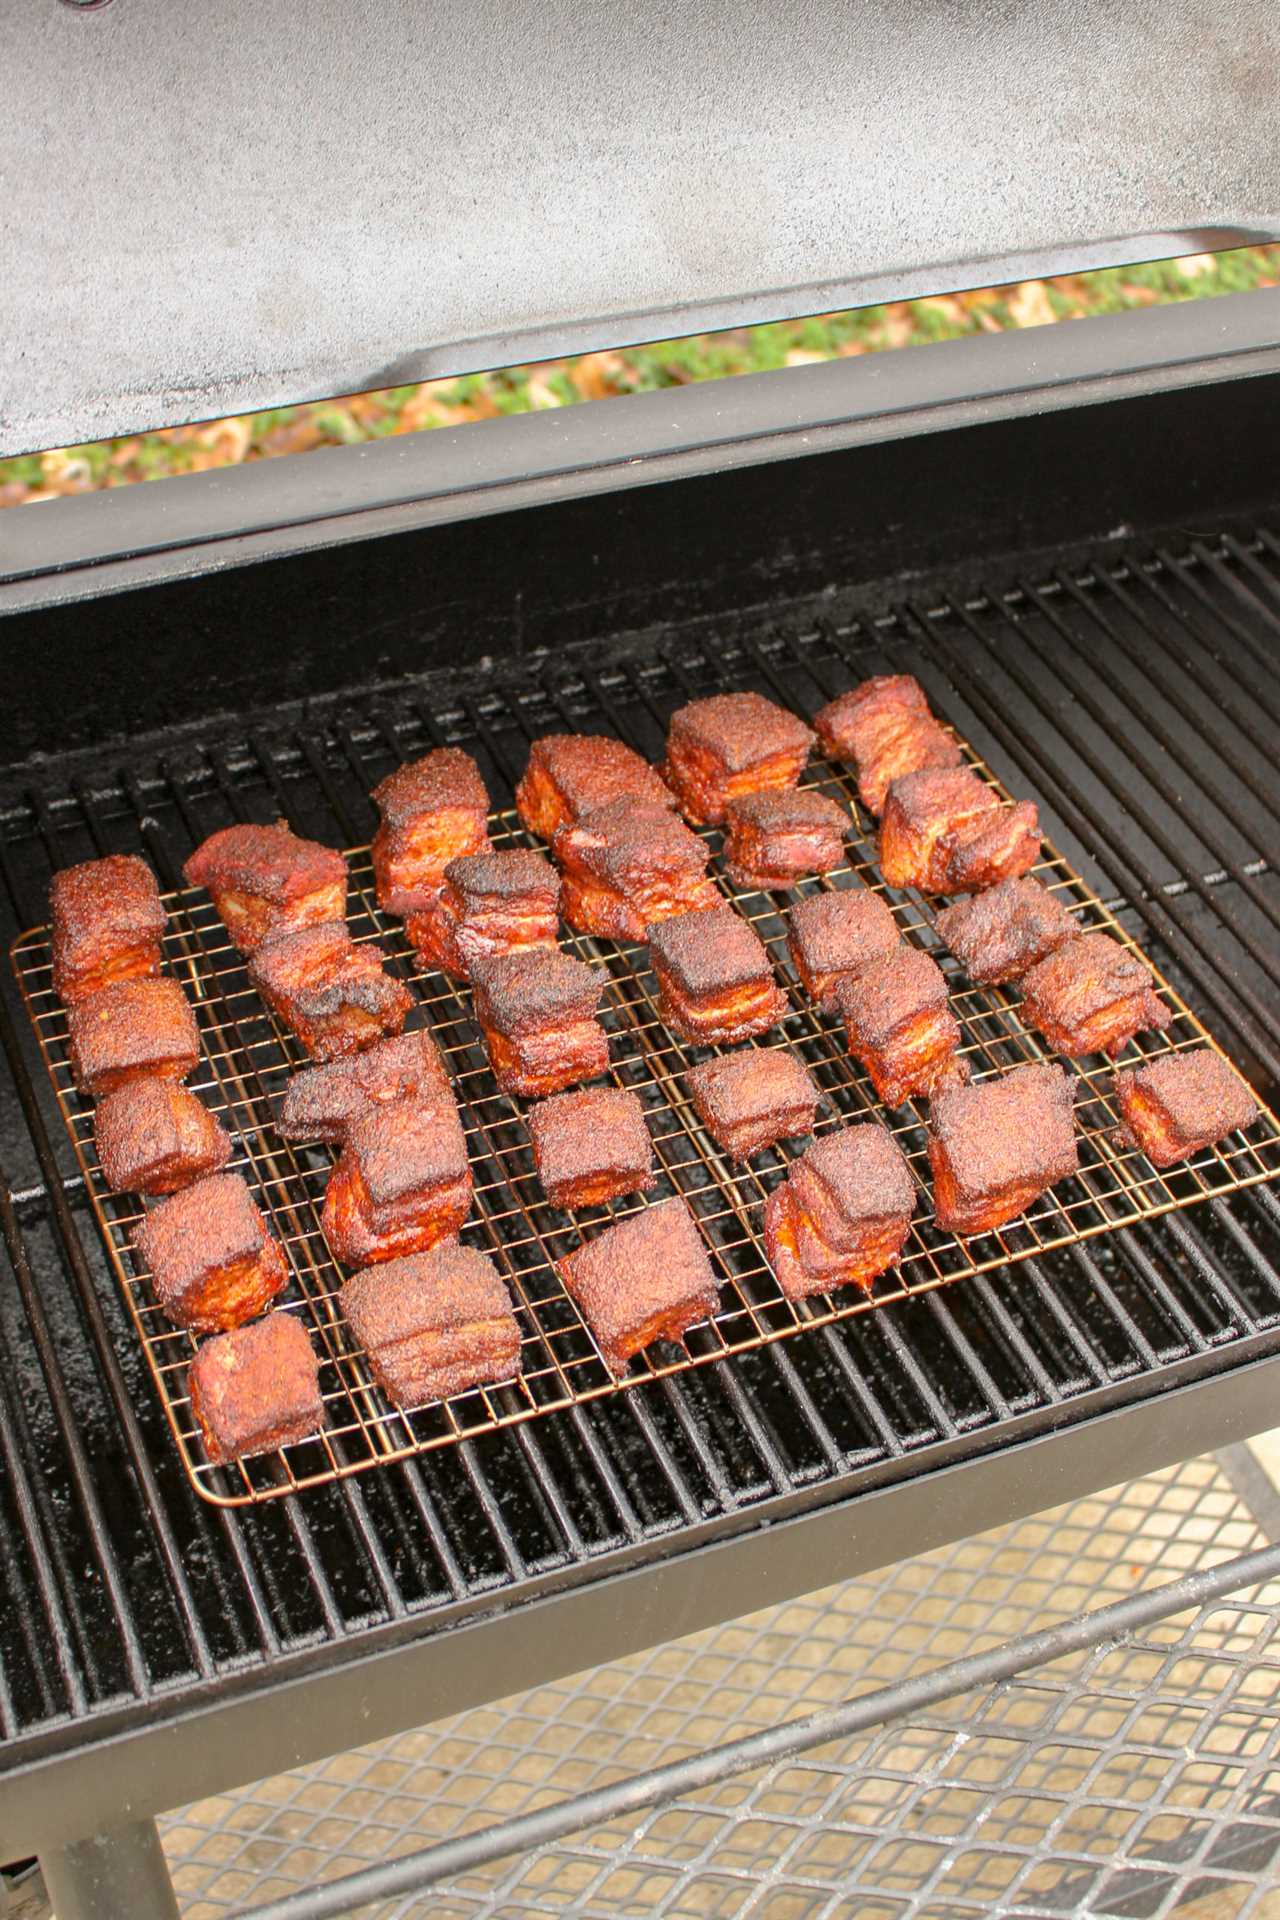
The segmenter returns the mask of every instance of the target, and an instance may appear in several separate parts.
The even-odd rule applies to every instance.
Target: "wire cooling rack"
[[[687,1094],[686,1071],[714,1050],[686,1045],[660,1022],[646,948],[564,934],[564,945],[599,969],[605,984],[601,1018],[610,1036],[610,1081],[639,1095],[653,1136],[659,1179],[650,1195],[571,1213],[548,1206],[535,1173],[522,1104],[497,1092],[465,989],[420,966],[399,923],[377,909],[368,847],[349,850],[352,936],[381,941],[418,1001],[409,1025],[429,1027],[441,1047],[459,1100],[474,1179],[474,1210],[462,1236],[494,1257],[509,1284],[522,1331],[522,1370],[516,1378],[406,1414],[381,1394],[338,1304],[345,1274],[328,1251],[319,1222],[332,1153],[288,1144],[273,1129],[287,1078],[307,1061],[295,1038],[269,1017],[206,894],[190,889],[166,895],[165,962],[196,1008],[205,1055],[191,1086],[234,1136],[233,1168],[243,1171],[287,1254],[292,1284],[276,1303],[301,1317],[320,1356],[326,1425],[318,1436],[224,1468],[208,1463],[191,1412],[186,1376],[197,1343],[164,1319],[133,1241],[142,1214],[137,1199],[107,1190],[94,1147],[92,1102],[75,1089],[68,1060],[66,1013],[53,991],[48,927],[33,929],[14,941],[11,959],[110,1256],[190,1480],[203,1498],[228,1507],[260,1502],[527,1421],[762,1345],[1280,1176],[1280,1125],[1266,1109],[1252,1127],[1164,1172],[1118,1141],[1112,1063],[1099,1056],[1073,1060],[1081,1169],[1004,1228],[962,1241],[933,1221],[922,1102],[887,1112],[846,1050],[840,1022],[816,1013],[797,982],[786,951],[787,905],[819,887],[870,887],[884,895],[905,938],[933,953],[943,968],[975,1082],[1053,1055],[1020,1020],[1016,990],[973,987],[934,933],[933,914],[917,894],[886,888],[875,865],[874,831],[846,769],[815,762],[804,782],[845,803],[852,816],[847,865],[784,896],[736,891],[719,871],[720,888],[762,937],[789,992],[784,1022],[755,1045],[796,1049],[822,1092],[816,1132],[874,1117],[887,1124],[907,1156],[919,1193],[902,1259],[866,1293],[854,1287],[792,1303],[779,1290],[762,1239],[763,1201],[806,1142],[785,1143],[735,1167],[701,1128]],[[679,1194],[695,1214],[721,1281],[719,1310],[689,1332],[684,1349],[660,1344],[636,1357],[623,1379],[614,1381],[557,1273],[555,1262],[618,1216]],[[1135,953],[1136,944],[1065,859],[1047,844],[1035,876],[1067,905],[1083,930],[1103,929]],[[1153,968],[1172,1023],[1131,1043],[1119,1064],[1214,1042],[1178,992]],[[496,846],[539,845],[510,810],[490,822]],[[962,740],[966,761],[1007,803],[1008,793]]]

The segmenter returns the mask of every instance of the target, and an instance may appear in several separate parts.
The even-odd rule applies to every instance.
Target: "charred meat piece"
[[[272,825],[239,824],[215,832],[188,858],[183,870],[188,883],[207,889],[235,947],[249,955],[266,939],[280,932],[342,920],[346,912],[347,868],[341,852],[295,835],[282,820]]]
[[[367,1048],[383,1037],[400,1032],[414,1001],[408,989],[385,969],[383,948],[371,942],[354,943],[344,922],[275,935],[255,951],[248,966],[249,979],[277,1018],[294,1032],[308,1053],[319,1061],[329,1061]]]
[[[66,1004],[117,980],[151,977],[161,972],[161,939],[167,922],[154,877],[146,863],[136,856],[120,855],[88,861],[55,873],[50,886],[53,988]]]
[[[408,1410],[486,1384],[510,1380],[520,1372],[521,1335],[508,1291],[493,1261],[479,1251],[450,1238],[429,1251],[397,1259],[355,1275],[341,1289],[337,1298],[355,1343],[363,1349],[378,1387],[396,1404]]]
[[[726,810],[725,860],[730,878],[740,888],[760,891],[790,888],[802,877],[831,871],[844,863],[844,836],[850,825],[848,811],[832,799],[812,790],[774,790],[747,794],[731,801]]]
[[[561,827],[575,824],[586,814],[622,800],[673,809],[676,800],[653,767],[624,743],[608,736],[553,734],[534,741],[525,772],[516,789],[516,806],[523,824],[550,844]]]
[[[1036,805],[1024,801],[1008,806],[968,768],[915,772],[893,782],[884,805],[879,838],[880,864],[885,880],[893,887],[913,887],[932,893],[975,892],[1026,872],[1039,856],[1040,842]]]
[[[1072,1083],[1060,1065],[1026,1065],[977,1085],[942,1089],[931,1104],[928,1150],[934,1181],[936,1222],[941,1229],[968,1236],[995,1229],[1024,1211],[1042,1192],[1079,1170],[1074,1128]]]
[[[619,799],[558,830],[553,848],[562,868],[564,912],[567,922],[579,932],[620,940],[645,940],[649,925],[680,914],[708,910],[721,904],[721,896],[707,875],[709,851],[704,841],[690,831],[671,809],[643,800]]]
[[[633,1092],[615,1089],[591,1089],[563,1093],[536,1104],[528,1116],[535,1166],[548,1201],[554,1208],[573,1209],[599,1205],[618,1197],[652,1189],[656,1181],[653,1165],[653,1148],[640,1100]]]
[[[861,973],[873,962],[896,950],[900,941],[899,928],[889,907],[880,894],[864,889],[818,893],[797,903],[790,912],[788,950],[805,991],[823,1010],[835,1010],[840,983]]]
[[[631,1357],[656,1340],[681,1341],[691,1326],[713,1314],[718,1302],[718,1284],[694,1217],[683,1199],[672,1198],[616,1222],[558,1263],[559,1275],[595,1338],[606,1367],[616,1376],[623,1374]]]
[[[231,1156],[231,1142],[222,1125],[191,1092],[176,1082],[151,1074],[129,1081],[104,1097],[97,1109],[94,1122],[95,1143],[104,1179],[113,1191],[163,1196],[221,1169]]]
[[[403,916],[426,904],[443,883],[444,870],[452,860],[482,851],[488,844],[488,794],[476,763],[466,752],[455,748],[439,748],[398,769],[380,782],[371,795],[382,816],[371,846],[378,902],[385,911]]]
[[[1015,981],[1058,948],[1077,937],[1080,928],[1063,902],[1026,874],[1003,881],[942,911],[937,918],[937,932],[977,985],[997,985]]]
[[[406,1099],[369,1108],[349,1123],[338,1164],[328,1182],[321,1223],[328,1246],[343,1264],[360,1267],[427,1250],[458,1231],[470,1211],[472,1183],[462,1127],[454,1101],[420,1102]]]
[[[729,1044],[761,1034],[778,1024],[787,1011],[785,997],[775,981],[767,951],[751,926],[726,905],[709,912],[687,914],[661,922],[650,930],[650,958],[659,989],[659,1014],[671,1030],[698,1044]]]
[[[814,725],[824,749],[832,760],[855,763],[860,797],[872,814],[881,815],[890,783],[906,774],[927,769],[960,767],[963,759],[956,741],[933,717],[922,687],[911,675],[874,676],[831,701],[815,715]]]
[[[792,1165],[785,1180],[769,1194],[764,1213],[765,1246],[773,1271],[784,1294],[793,1300],[853,1283],[865,1289],[896,1260],[908,1233],[916,1193],[904,1155],[886,1129],[871,1122],[849,1126],[816,1141]]]
[[[254,1325],[220,1335],[202,1345],[188,1373],[191,1405],[210,1462],[217,1464],[270,1451],[311,1436],[322,1426],[324,1415],[319,1383],[319,1362],[305,1327],[292,1314],[276,1311]]]
[[[720,823],[730,800],[748,792],[795,787],[816,739],[811,729],[796,716],[753,691],[715,695],[693,701],[675,712],[670,723],[664,774],[688,820],[695,825]]]
[[[706,1061],[688,1072],[685,1079],[696,1111],[704,1128],[731,1159],[740,1163],[780,1140],[812,1132],[817,1108],[818,1092],[801,1060],[785,1048],[745,1049]]]
[[[1158,996],[1152,975],[1142,959],[1102,932],[1096,931],[1077,936],[1030,970],[1022,980],[1023,1002],[1020,1011],[1023,1023],[1038,1030],[1055,1050],[1075,1056],[1100,1051],[1114,1057],[1138,1031],[1167,1027],[1173,1015]]]
[[[898,1107],[911,1095],[932,1095],[945,1083],[966,1077],[968,1068],[956,1056],[962,1033],[949,1007],[945,978],[934,960],[920,949],[904,943],[854,977],[841,982],[836,1000],[845,1023],[850,1053],[869,1073],[880,1099],[889,1107]]]
[[[1122,1116],[1122,1136],[1129,1145],[1136,1146],[1157,1168],[1169,1167],[1219,1142],[1232,1131],[1249,1127],[1258,1116],[1259,1108],[1250,1088],[1227,1061],[1209,1048],[1169,1054],[1133,1070],[1116,1072],[1115,1092]]]
[[[405,928],[422,961],[469,982],[476,963],[493,955],[535,946],[556,946],[560,905],[560,880],[545,856],[525,848],[466,855],[448,863],[440,890],[431,901],[408,916]]]
[[[144,1073],[181,1081],[195,1070],[201,1050],[195,1017],[180,987],[171,978],[119,980],[77,1000],[68,1013],[68,1042],[70,1061],[77,1086],[98,1098]]]
[[[496,1081],[502,1092],[534,1099],[603,1074],[608,1067],[608,1039],[596,1016],[603,980],[588,964],[556,949],[532,948],[486,961],[475,985],[474,1005]]]
[[[450,1083],[434,1039],[425,1029],[376,1042],[368,1051],[296,1073],[288,1082],[275,1129],[286,1140],[340,1143],[352,1119],[367,1109],[397,1099],[412,1098],[429,1103],[453,1099]]]
[[[256,1317],[289,1282],[283,1251],[271,1233],[242,1175],[222,1172],[207,1177],[171,1196],[147,1215],[138,1228],[135,1248],[150,1274],[157,1302],[171,1323],[195,1332],[225,1331]]]

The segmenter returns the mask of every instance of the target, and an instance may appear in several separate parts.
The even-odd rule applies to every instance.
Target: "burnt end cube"
[[[1167,1055],[1115,1075],[1115,1093],[1122,1117],[1121,1137],[1125,1144],[1136,1147],[1158,1168],[1170,1167],[1221,1141],[1231,1132],[1249,1127],[1257,1118],[1260,1110],[1251,1089],[1226,1059],[1207,1047]]]
[[[774,978],[768,953],[754,930],[727,905],[705,913],[687,914],[661,922],[650,930],[650,956],[659,991],[659,1013],[675,1033],[701,1044],[728,1044],[761,1034],[779,1023],[786,1013],[786,1000]]]
[[[452,860],[480,852],[487,846],[489,797],[476,762],[460,748],[439,748],[396,770],[377,785],[371,795],[382,816],[371,847],[378,903],[385,911],[403,916],[428,903],[443,882],[445,869]]]
[[[871,1122],[845,1127],[814,1142],[791,1167],[785,1180],[769,1194],[764,1213],[765,1249],[783,1294],[794,1300],[849,1284],[869,1289],[876,1278],[896,1261],[907,1236],[915,1203],[915,1188],[904,1155],[886,1129]]]
[[[339,1161],[328,1183],[320,1224],[335,1258],[350,1266],[360,1267],[427,1250],[459,1230],[470,1211],[472,1186],[464,1133],[453,1099],[428,1103],[406,1100],[381,1105],[359,1114],[348,1126]]]
[[[475,965],[493,956],[535,946],[556,946],[560,906],[560,879],[546,857],[527,848],[476,853],[454,860],[446,867],[443,883],[432,902],[406,917],[407,934],[423,962],[465,980],[472,980]]]
[[[76,1085],[97,1098],[146,1073],[181,1082],[195,1070],[201,1053],[196,1020],[182,990],[172,978],[121,980],[79,998],[68,1014],[68,1051]]]
[[[217,1464],[265,1453],[312,1436],[323,1426],[324,1413],[319,1384],[319,1362],[305,1327],[292,1314],[276,1311],[252,1325],[220,1335],[202,1345],[188,1373],[190,1404],[210,1462]]]
[[[590,965],[556,949],[534,948],[486,961],[475,982],[474,1005],[496,1082],[503,1093],[535,1098],[599,1076],[608,1068],[608,1038],[596,1016],[604,981]]]
[[[977,985],[998,985],[1017,980],[1040,961],[1079,934],[1077,922],[1063,902],[1027,875],[1002,881],[990,889],[960,901],[938,914],[936,925],[940,936]]]
[[[847,810],[836,801],[813,790],[772,790],[747,794],[731,801],[726,810],[725,860],[730,879],[740,888],[760,891],[789,888],[804,876],[829,872],[845,864],[844,837],[851,824]]]
[[[674,1198],[642,1210],[614,1224],[557,1263],[560,1277],[595,1339],[605,1365],[617,1377],[636,1353],[658,1340],[682,1342],[690,1327],[714,1314],[718,1303],[718,1283],[696,1223],[684,1199]]]
[[[509,1294],[493,1261],[478,1251],[450,1238],[427,1252],[397,1259],[355,1275],[339,1292],[338,1302],[354,1341],[363,1351],[378,1387],[397,1405],[408,1410],[482,1385],[511,1380],[520,1372],[521,1336]]]
[[[846,1026],[849,1051],[870,1076],[882,1102],[895,1108],[914,1095],[933,1095],[942,1085],[967,1076],[967,1067],[956,1057],[962,1034],[949,1006],[945,979],[935,961],[920,949],[905,943],[838,987],[838,1005]]]
[[[685,1077],[695,1109],[704,1128],[731,1159],[740,1163],[780,1140],[812,1132],[817,1110],[818,1092],[801,1060],[785,1048],[746,1049],[712,1059],[690,1070]]]
[[[528,829],[550,843],[563,826],[576,824],[584,815],[620,801],[674,809],[676,800],[655,769],[622,741],[606,736],[553,734],[534,741],[526,768],[514,795],[519,816]]]
[[[231,1156],[232,1144],[222,1125],[189,1090],[172,1080],[149,1075],[128,1082],[105,1096],[96,1109],[94,1124],[95,1143],[103,1177],[113,1192],[134,1192],[155,1197],[166,1195],[222,1168]]]
[[[188,858],[183,871],[189,884],[207,889],[235,947],[249,955],[268,937],[290,930],[341,920],[346,912],[347,869],[341,852],[295,835],[282,820],[270,825],[239,824],[214,833]]]
[[[559,828],[553,846],[562,870],[564,917],[579,932],[619,940],[643,941],[651,924],[685,913],[709,910],[721,904],[721,896],[707,873],[710,849],[675,814],[671,808],[643,800],[619,799]]]
[[[815,715],[814,725],[824,750],[832,760],[854,763],[858,773],[859,796],[872,815],[880,816],[890,784],[901,776],[926,769],[960,767],[963,758],[955,738],[933,717],[921,685],[910,675],[875,676],[832,700]]]
[[[274,935],[254,952],[248,966],[249,979],[281,1023],[291,1029],[309,1054],[321,1063],[363,1050],[382,1038],[400,1032],[414,1003],[410,991],[386,970],[384,949],[370,942],[354,943],[344,922]]]
[[[376,1042],[368,1051],[298,1072],[288,1081],[276,1126],[277,1133],[291,1141],[341,1142],[352,1119],[371,1107],[406,1097],[431,1102],[452,1100],[451,1084],[431,1032],[424,1029]]]
[[[753,691],[709,696],[689,703],[674,714],[669,726],[664,776],[677,796],[687,819],[695,825],[720,823],[730,800],[746,792],[795,787],[816,739],[811,729],[796,716]]]
[[[1095,931],[1078,936],[1032,968],[1022,979],[1023,1002],[1020,1011],[1023,1023],[1038,1030],[1055,1050],[1074,1056],[1100,1052],[1113,1056],[1138,1032],[1166,1027],[1174,1016],[1157,994],[1153,975],[1140,957],[1104,933]]]
[[[197,1332],[225,1331],[256,1317],[289,1282],[284,1256],[241,1175],[222,1172],[208,1176],[167,1199],[147,1215],[137,1230],[135,1248],[150,1274],[156,1301],[172,1324]]]
[[[653,1148],[640,1099],[632,1092],[615,1089],[592,1089],[563,1093],[536,1104],[529,1112],[529,1128],[536,1170],[549,1203],[556,1208],[571,1209],[600,1205],[614,1198],[652,1189],[656,1182]]]
[[[894,781],[885,800],[879,839],[880,866],[886,881],[893,887],[912,887],[931,893],[971,893],[1026,872],[1038,859],[1041,844],[1036,807],[1030,801],[1008,805],[969,768],[917,771]]]
[[[974,1086],[946,1088],[931,1105],[928,1151],[934,1182],[936,1222],[940,1229],[967,1237],[997,1228],[1021,1213],[1052,1185],[1078,1172],[1078,1152],[1074,1129],[1072,1084],[1060,1065],[1028,1065]]]
[[[824,1011],[835,1010],[841,984],[865,971],[870,964],[897,950],[901,936],[894,915],[881,895],[867,889],[848,889],[816,894],[795,904],[789,918],[788,951],[805,991]]]
[[[57,872],[50,883],[52,967],[54,991],[68,1004],[115,981],[156,976],[161,969],[161,940],[167,920],[152,871],[140,857],[121,855],[92,860]]]

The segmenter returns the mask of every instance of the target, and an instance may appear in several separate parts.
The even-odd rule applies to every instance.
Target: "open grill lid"
[[[986,0],[962,9],[934,0],[721,0],[721,4],[513,6],[512,0],[387,0],[373,9],[312,0],[175,8],[161,0],[12,0],[0,20],[0,63],[14,107],[0,135],[5,263],[0,283],[0,453],[79,442],[149,427],[578,351],[1002,280],[1273,238],[1280,234],[1280,12],[1271,0]]]

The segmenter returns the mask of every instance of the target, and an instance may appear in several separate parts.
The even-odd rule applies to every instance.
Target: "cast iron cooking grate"
[[[817,1131],[876,1116],[889,1125],[909,1159],[920,1196],[902,1261],[865,1294],[855,1288],[793,1304],[779,1290],[763,1250],[762,1203],[799,1144],[792,1143],[735,1169],[698,1125],[683,1082],[687,1069],[711,1050],[685,1046],[659,1020],[645,949],[565,934],[565,944],[604,972],[611,1081],[641,1097],[654,1139],[659,1178],[652,1195],[570,1214],[550,1208],[540,1194],[519,1103],[496,1092],[465,990],[418,964],[399,924],[376,908],[368,848],[350,851],[353,937],[383,940],[419,1000],[411,1023],[429,1025],[444,1053],[459,1100],[475,1181],[474,1211],[463,1235],[495,1257],[511,1287],[523,1335],[519,1377],[406,1414],[381,1394],[342,1315],[337,1295],[345,1276],[329,1253],[318,1223],[332,1157],[327,1149],[294,1148],[274,1132],[273,1115],[289,1074],[307,1062],[295,1039],[267,1014],[207,897],[196,890],[168,894],[167,962],[197,1008],[205,1053],[196,1089],[234,1135],[236,1157],[287,1252],[293,1281],[279,1303],[301,1316],[321,1357],[326,1424],[320,1436],[223,1469],[206,1461],[185,1387],[195,1341],[165,1322],[131,1242],[141,1215],[136,1200],[107,1191],[94,1151],[91,1103],[74,1089],[67,1054],[65,1013],[52,990],[48,929],[33,929],[14,941],[12,961],[102,1233],[186,1471],[200,1495],[222,1506],[259,1502],[461,1442],[737,1354],[1265,1181],[1280,1174],[1280,1126],[1266,1109],[1252,1128],[1164,1173],[1118,1141],[1111,1063],[1098,1056],[1074,1062],[1081,1169],[1004,1229],[961,1241],[932,1220],[922,1102],[887,1113],[846,1051],[839,1022],[813,1012],[786,957],[786,915],[779,897],[721,887],[762,936],[788,989],[790,1010],[780,1029],[755,1044],[796,1048],[822,1090]],[[721,1282],[720,1309],[690,1332],[684,1349],[662,1344],[639,1356],[616,1382],[558,1277],[555,1262],[610,1219],[675,1195],[683,1195],[697,1218]],[[869,886],[885,894],[905,937],[933,952],[945,970],[973,1079],[980,1080],[1050,1055],[1020,1018],[1016,993],[972,987],[942,945],[918,896],[885,888],[875,865],[874,831],[846,769],[815,762],[806,782],[847,803],[855,821],[845,868],[803,888]],[[1036,876],[1068,905],[1082,929],[1102,928],[1135,952],[1134,941],[1064,857],[1047,844]],[[1141,1036],[1125,1058],[1215,1043],[1173,985],[1156,974],[1174,1019],[1164,1033]],[[495,845],[538,844],[510,811],[493,816]],[[968,762],[1007,800],[993,774],[962,740]]]

